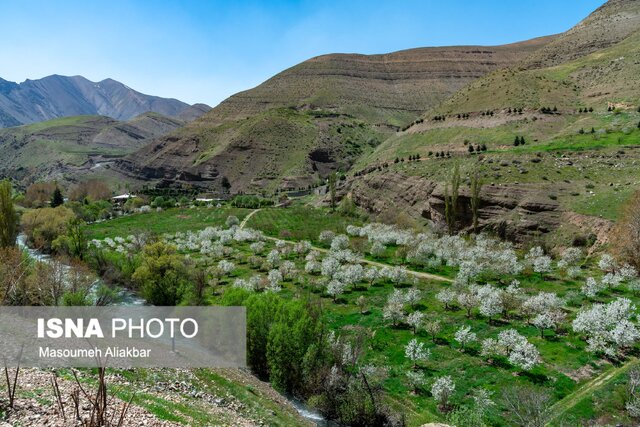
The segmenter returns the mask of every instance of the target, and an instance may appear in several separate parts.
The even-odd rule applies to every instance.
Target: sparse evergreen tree
[[[469,144],[468,149],[469,153],[472,153],[473,154],[475,150],[474,149],[473,145]]]
[[[587,111],[592,112],[594,111],[593,107],[589,107],[589,110]]]
[[[514,141],[513,145],[517,147],[518,146],[520,145],[520,140],[518,136],[516,136],[514,140]]]
[[[520,138],[520,143],[521,145],[525,145],[526,142],[524,137],[522,135]]]
[[[50,205],[53,208],[60,206],[64,203],[64,199],[61,190],[57,186],[53,193]]]

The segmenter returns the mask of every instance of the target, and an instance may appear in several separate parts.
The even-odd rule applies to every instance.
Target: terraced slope
[[[470,82],[494,70],[514,64],[549,42],[552,38],[542,38],[525,42],[495,47],[474,46],[415,49],[380,55],[333,54],[313,58],[282,72],[255,88],[235,95],[180,131],[159,139],[118,164],[122,170],[134,177],[188,183],[218,190],[225,178],[231,183],[232,191],[304,187],[326,176],[329,171],[348,168],[357,157],[404,125],[439,103]]]
[[[524,62],[523,66],[527,68],[541,68],[559,65],[609,47],[627,38],[640,27],[640,3],[635,0],[610,0],[592,13],[584,20],[536,52]]]
[[[417,219],[443,220],[443,181],[449,177],[454,164],[458,163],[467,177],[475,169],[480,171],[485,184],[481,211],[482,221],[486,226],[523,242],[534,236],[563,227],[565,233],[599,233],[598,228],[609,229],[608,220],[616,220],[619,207],[640,183],[640,177],[636,167],[640,137],[640,6],[638,2],[614,1],[608,3],[576,27],[550,42],[557,46],[577,46],[568,61],[556,64],[559,57],[557,50],[549,51],[549,45],[535,54],[539,59],[546,50],[549,56],[536,67],[530,67],[530,57],[518,66],[494,72],[474,82],[416,121],[405,131],[396,133],[373,151],[359,160],[349,187],[360,203],[375,212],[381,212],[385,206],[403,206]],[[619,41],[613,37],[604,42],[599,31],[604,22],[616,22],[622,18],[625,38]],[[470,219],[468,188],[463,188],[460,224],[468,227]],[[576,57],[581,50],[574,40],[575,34],[580,34],[587,53]],[[513,144],[516,137],[525,139],[527,145]],[[421,161],[406,161],[417,154]],[[580,215],[600,216],[592,220]],[[607,46],[594,51],[591,47]]]

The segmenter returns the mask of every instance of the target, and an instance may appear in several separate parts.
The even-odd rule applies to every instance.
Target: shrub
[[[183,296],[187,290],[189,284],[187,280],[188,272],[184,257],[178,254],[174,246],[160,242],[144,246],[141,265],[136,270],[132,277],[141,289],[143,295],[152,305],[173,306],[181,302]]]
[[[22,218],[22,222],[24,231],[30,244],[46,252],[51,252],[53,241],[66,233],[68,224],[76,217],[72,210],[62,206],[54,208],[44,208],[31,211],[24,214]]]

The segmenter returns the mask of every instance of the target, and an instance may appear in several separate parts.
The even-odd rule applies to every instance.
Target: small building
[[[121,205],[125,203],[130,199],[138,197],[132,194],[126,193],[124,194],[112,197],[112,201],[116,204]]]

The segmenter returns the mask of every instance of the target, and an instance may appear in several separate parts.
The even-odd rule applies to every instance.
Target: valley
[[[247,364],[243,369],[103,369],[16,370],[13,389],[9,370],[0,384],[0,419],[17,426],[35,422],[29,411],[36,411],[43,425],[60,425],[72,409],[87,427],[128,425],[94,420],[100,406],[91,396],[110,395],[110,415],[127,408],[148,425],[338,426],[379,427],[636,426],[640,421],[640,324],[640,1],[609,0],[564,32],[508,44],[419,47],[385,53],[330,53],[292,62],[256,86],[230,96],[214,107],[143,94],[117,81],[55,75],[18,84],[0,79],[0,304],[5,305],[106,306],[123,303],[123,296],[155,306],[244,306],[247,313]],[[198,39],[191,48],[204,58],[214,46]],[[241,67],[222,55],[215,67]],[[175,89],[188,86],[175,74]]]

